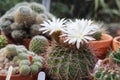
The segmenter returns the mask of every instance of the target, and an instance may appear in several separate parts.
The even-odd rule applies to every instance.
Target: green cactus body
[[[116,53],[115,52],[111,52],[111,56],[110,54],[112,60],[115,62],[120,63],[120,47]]]
[[[44,58],[40,56],[34,56],[33,59],[34,62],[43,62]]]
[[[18,55],[19,59],[24,60],[24,59],[28,59],[28,57],[29,55],[25,53],[21,53],[19,54]]]
[[[119,73],[116,73],[115,69],[113,70],[109,68],[107,69],[109,70],[105,70],[103,67],[103,70],[99,71],[96,72],[95,75],[94,75],[97,80],[119,80],[120,76],[120,71],[119,69]],[[115,71],[114,72],[114,73],[111,72]],[[112,73],[112,74],[111,75],[111,73]]]
[[[12,44],[10,44],[6,46],[6,50],[5,53],[8,58],[9,58],[13,57],[17,55],[16,46]]]
[[[26,65],[30,66],[29,65],[31,64],[29,60],[21,60],[19,64],[19,66]]]
[[[20,7],[17,11],[15,15],[15,22],[19,23],[23,23],[27,25],[29,25],[33,24],[35,20],[35,16],[30,8],[26,6],[25,8],[25,6],[23,7],[24,6]]]
[[[30,8],[34,11],[38,13],[44,13],[46,9],[45,8],[44,6],[36,3],[31,3]]]
[[[7,44],[7,38],[5,36],[1,35],[0,36],[0,48],[2,48],[6,46]]]
[[[29,75],[31,70],[29,66],[27,65],[22,65],[19,70],[20,74],[20,75],[24,76]]]
[[[3,20],[4,21],[8,21],[6,20],[13,22],[14,21],[14,17],[12,15],[8,15],[4,17]]]
[[[25,31],[21,30],[14,30],[14,32],[13,30],[11,34],[12,38],[14,38],[16,40],[20,40],[24,38],[24,35],[27,33]]]
[[[36,65],[32,65],[30,66],[31,70],[31,74],[37,73],[39,71],[39,67]]]
[[[18,30],[23,29],[24,25],[21,23],[22,24],[14,23],[12,24],[10,25],[12,26],[10,26],[12,30]]]
[[[37,36],[33,37],[31,41],[29,46],[29,50],[32,51],[37,54],[41,54],[41,53],[45,52],[46,48],[48,45],[48,40],[43,36]]]
[[[48,74],[51,78],[53,80],[89,80],[90,76],[89,71],[93,70],[93,65],[94,67],[95,61],[93,55],[88,51],[90,50],[85,49],[79,50],[72,48],[67,48],[64,46],[62,46],[58,45],[60,46],[55,46],[52,51],[48,58],[47,62],[48,62],[49,71],[45,73],[49,73]]]
[[[42,63],[40,62],[34,62],[33,65],[37,65],[39,67],[37,68],[42,68]]]

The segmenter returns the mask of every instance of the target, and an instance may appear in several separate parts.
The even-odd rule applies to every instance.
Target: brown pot
[[[112,36],[111,36],[107,34],[102,34],[101,39],[102,40],[90,41],[89,43],[89,47],[93,54],[99,58],[100,59],[104,59],[109,50],[110,46],[111,46],[112,40],[113,39]]]
[[[32,39],[27,38],[29,39],[24,39],[22,43],[28,50],[29,48],[29,44],[31,40]]]
[[[31,75],[27,76],[14,75],[11,76],[10,80],[37,80],[38,74],[37,72],[36,74],[29,76]],[[4,74],[0,74],[0,80],[5,80],[6,79],[6,75]]]
[[[120,49],[120,36],[118,36],[113,39],[113,43],[112,46],[114,51],[117,52],[118,50],[119,47]]]

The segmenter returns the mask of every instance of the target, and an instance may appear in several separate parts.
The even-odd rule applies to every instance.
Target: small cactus
[[[15,39],[17,41],[23,39],[25,34],[26,34],[24,31],[20,30],[15,30],[13,31],[12,31],[11,35],[13,39]]]
[[[19,66],[26,65],[30,66],[29,65],[31,64],[29,60],[21,60],[19,64]]]
[[[19,30],[23,28],[25,26],[22,24],[14,23],[13,22],[10,26],[12,30]]]
[[[36,65],[32,65],[30,66],[31,70],[31,74],[33,74],[39,71],[39,67]]]
[[[29,7],[28,7],[23,6],[21,7],[16,11],[15,18],[15,22],[19,23],[23,23],[27,25],[29,25],[33,23],[34,23],[35,19],[34,16],[35,18],[35,16],[32,11]]]
[[[24,76],[29,75],[31,70],[29,66],[27,65],[22,65],[19,70],[20,74],[20,75]]]
[[[48,40],[43,36],[35,36],[35,38],[34,36],[30,42],[29,49],[31,51],[32,51],[37,54],[41,54],[41,53],[45,52],[46,48],[48,45]]]
[[[113,51],[112,50],[110,57],[111,55],[111,59],[115,62],[120,63],[120,47],[116,53]]]
[[[37,25],[38,24],[42,24],[44,19],[43,19],[41,15],[37,15],[36,20]]]
[[[10,44],[6,46],[6,52],[5,50],[6,57],[11,58],[17,55],[16,46],[12,44]]]
[[[0,36],[0,48],[2,48],[6,46],[7,44],[7,40],[5,36],[1,35]]]
[[[30,31],[31,36],[33,36],[41,34],[40,30],[39,32],[40,25],[36,24],[35,24],[31,26]]]

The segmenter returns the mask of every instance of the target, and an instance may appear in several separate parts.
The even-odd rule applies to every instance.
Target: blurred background
[[[62,18],[62,17],[69,18],[81,18],[94,19],[99,21],[103,21],[107,23],[115,22],[119,22],[120,16],[120,0],[51,0],[51,7],[50,12],[56,16]],[[0,16],[4,15],[5,12],[18,3],[21,2],[25,1],[30,2],[35,2],[42,3],[42,0],[0,0]]]

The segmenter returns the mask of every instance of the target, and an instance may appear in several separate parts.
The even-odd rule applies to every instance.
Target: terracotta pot
[[[109,50],[110,46],[111,46],[112,40],[113,39],[112,36],[111,36],[107,34],[102,34],[101,39],[102,40],[90,41],[89,43],[89,47],[93,54],[99,58],[100,59],[104,59]]]
[[[118,36],[113,39],[113,43],[112,46],[114,51],[117,52],[118,50],[119,47],[120,49],[120,36]]]
[[[23,76],[17,75],[12,75],[10,80],[37,80],[38,74],[37,72],[36,74],[29,76],[31,75],[27,76]],[[0,80],[5,80],[6,79],[6,75],[2,74],[0,74]]]
[[[22,43],[28,50],[29,48],[29,44],[31,40],[32,39],[27,38],[29,39],[24,39]]]

